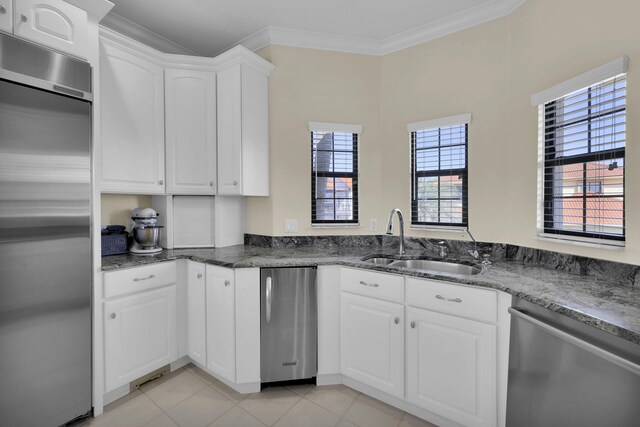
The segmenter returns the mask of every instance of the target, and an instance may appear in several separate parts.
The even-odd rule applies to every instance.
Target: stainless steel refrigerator
[[[261,270],[261,383],[313,378],[317,376],[317,317],[316,268],[305,267],[303,268],[273,268]]]
[[[0,426],[59,426],[92,410],[91,232],[91,77],[89,64],[42,48],[8,35],[0,35]]]

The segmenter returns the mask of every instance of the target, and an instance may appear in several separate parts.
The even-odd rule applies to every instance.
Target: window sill
[[[565,236],[559,237],[556,235],[542,234],[538,234],[532,239],[540,241],[561,244],[565,244],[600,249],[604,249],[618,251],[624,250],[626,247],[626,242],[622,241],[607,241],[603,242],[597,239],[592,239],[576,237],[569,237]]]
[[[312,229],[313,228],[358,228],[360,227],[360,223],[349,223],[341,224],[337,223],[335,224],[311,224]]]
[[[416,230],[432,231],[443,232],[455,233],[466,234],[467,226],[443,226],[421,225],[410,225],[409,229]]]

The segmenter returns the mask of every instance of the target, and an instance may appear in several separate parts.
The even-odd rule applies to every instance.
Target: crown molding
[[[173,54],[194,55],[199,55],[196,52],[170,40],[117,14],[111,12],[104,17],[101,24],[113,30],[136,40],[161,52]]]
[[[477,6],[473,8],[444,18],[432,23],[427,24],[387,38],[382,40],[380,48],[382,55],[388,54],[451,34],[460,31],[509,15],[522,5],[526,0],[506,0],[500,1],[494,0],[493,2]]]
[[[363,38],[337,35],[325,33],[268,26],[249,36],[241,40],[239,44],[244,46],[249,49],[255,51],[271,44],[314,49],[379,56],[381,54],[380,49],[380,41],[372,38]]]
[[[238,64],[246,65],[268,77],[275,67],[275,66],[242,45],[238,45],[216,56],[212,60],[215,67],[219,69],[225,69]]]
[[[268,26],[241,40],[239,44],[251,50],[256,51],[271,44],[278,45],[380,56],[391,53],[478,25],[509,15],[522,5],[527,0],[495,0],[491,2],[444,18],[440,20],[381,40],[370,38],[362,38],[299,30]]]

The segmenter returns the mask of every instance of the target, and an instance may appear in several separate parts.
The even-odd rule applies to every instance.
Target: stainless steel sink
[[[481,269],[477,267],[464,264],[430,260],[398,260],[389,264],[388,266],[414,270],[420,270],[440,273],[462,275],[475,275],[480,273]]]
[[[458,263],[433,260],[398,260],[393,258],[381,256],[382,257],[374,257],[364,260],[364,262],[379,265],[386,265],[392,267],[396,267],[401,269],[425,271],[434,273],[464,275],[474,275],[478,274],[482,271],[479,267]]]
[[[374,257],[372,258],[366,259],[365,262],[378,265],[388,265],[398,260],[392,259],[394,258],[380,257]]]

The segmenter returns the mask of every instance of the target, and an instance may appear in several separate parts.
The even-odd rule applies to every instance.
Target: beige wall
[[[536,239],[537,110],[529,103],[532,94],[626,54],[631,58],[628,79],[628,117],[632,118],[640,105],[640,97],[632,95],[640,80],[635,64],[640,61],[640,26],[636,24],[640,11],[640,3],[633,0],[618,0],[606,3],[594,0],[529,0],[510,16],[382,57],[378,57],[277,46],[271,46],[259,52],[277,66],[270,80],[271,197],[249,198],[246,232],[271,235],[284,235],[284,219],[297,218],[300,224],[299,234],[370,234],[369,219],[378,219],[378,233],[382,232],[388,211],[395,206],[409,213],[409,146],[406,123],[470,112],[473,116],[469,131],[469,218],[471,230],[478,240],[510,243],[640,264],[640,216],[638,212],[640,190],[632,183],[639,182],[640,168],[634,168],[634,159],[640,155],[634,142],[640,134],[640,121],[629,120],[627,141],[627,247],[621,251],[545,242]],[[360,148],[360,176],[361,226],[356,229],[310,229],[310,151],[307,125],[309,121],[363,124]],[[460,234],[408,230],[407,235],[462,238]]]
[[[102,194],[101,199],[101,221],[102,225],[127,225],[131,217],[131,210],[140,207],[151,207],[151,196],[112,194]]]

